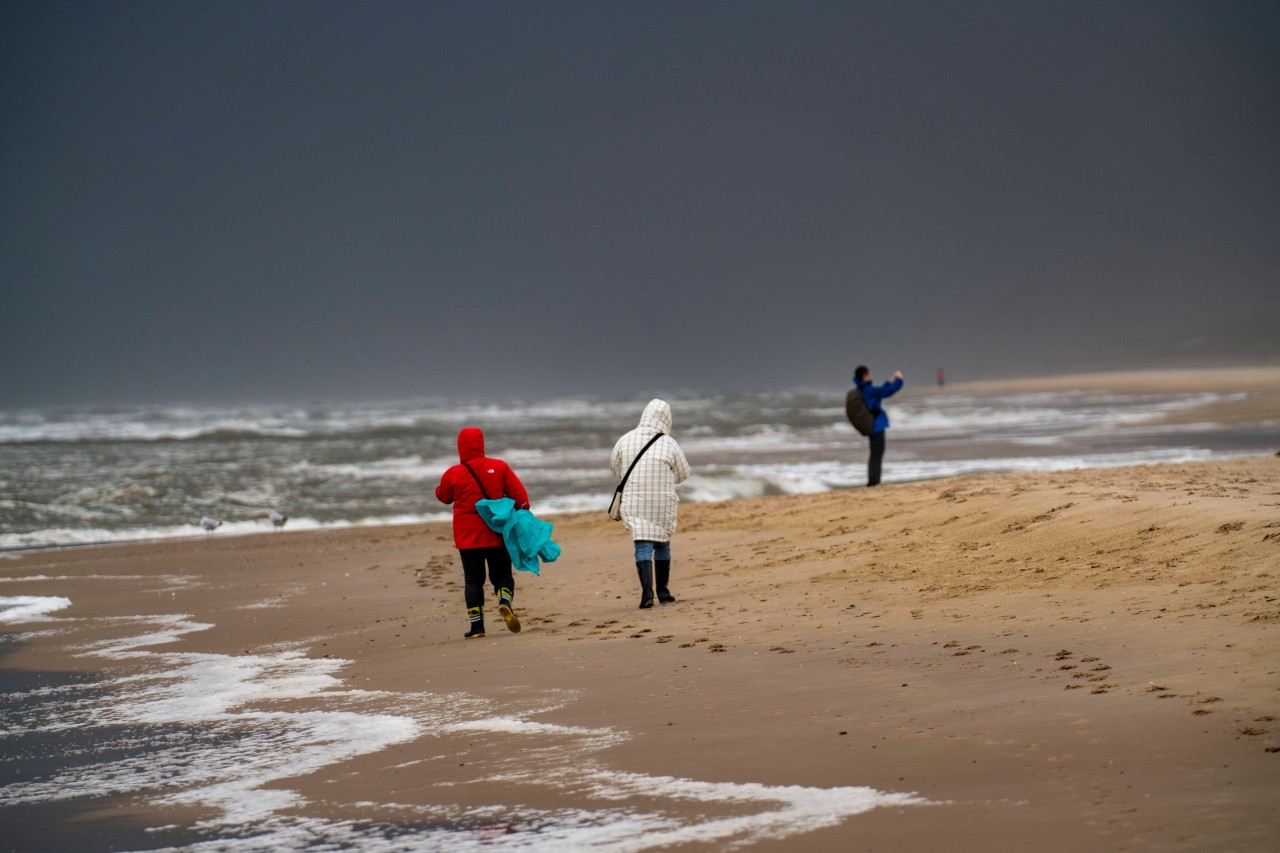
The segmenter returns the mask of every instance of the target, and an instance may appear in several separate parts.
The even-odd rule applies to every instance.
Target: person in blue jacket
[[[868,409],[875,417],[874,425],[870,437],[870,453],[868,463],[868,487],[880,484],[882,461],[885,449],[885,432],[890,426],[889,419],[883,408],[883,400],[891,396],[901,389],[904,381],[901,371],[895,371],[890,381],[884,383],[879,386],[872,384],[869,368],[860,364],[855,370],[853,380],[859,390]]]

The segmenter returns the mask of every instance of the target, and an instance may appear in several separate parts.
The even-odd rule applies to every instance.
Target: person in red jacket
[[[455,546],[459,551],[465,578],[465,597],[470,625],[465,638],[485,637],[483,616],[485,569],[498,597],[498,610],[511,632],[520,632],[521,625],[512,608],[514,585],[511,559],[501,536],[490,528],[476,511],[475,502],[484,499],[511,498],[518,509],[529,509],[528,495],[521,481],[504,461],[485,456],[484,437],[480,429],[468,426],[460,431],[457,441],[460,463],[446,469],[435,494],[442,503],[453,504],[453,529]]]

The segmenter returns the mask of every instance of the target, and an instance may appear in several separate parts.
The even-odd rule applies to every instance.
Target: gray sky
[[[4,2],[0,21],[0,405],[186,399],[254,400],[841,385],[857,362],[929,383],[938,364],[955,379],[1234,358],[1248,363],[1280,358],[1280,8],[1271,2],[522,2]]]

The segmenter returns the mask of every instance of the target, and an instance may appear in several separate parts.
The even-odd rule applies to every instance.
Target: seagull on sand
[[[279,511],[272,511],[270,515],[270,520],[277,530],[282,529],[288,520],[288,517]]]
[[[222,525],[223,521],[209,516],[204,516],[200,521],[200,526],[208,533],[210,533],[217,528]]]

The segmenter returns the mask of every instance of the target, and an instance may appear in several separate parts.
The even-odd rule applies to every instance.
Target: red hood
[[[466,427],[459,432],[457,443],[460,460],[466,462],[485,455],[484,438],[482,431],[475,427]]]

